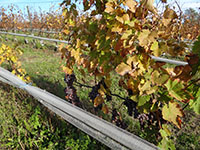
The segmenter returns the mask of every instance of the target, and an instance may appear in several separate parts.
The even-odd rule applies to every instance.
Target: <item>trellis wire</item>
[[[42,37],[32,35],[20,34],[8,32],[4,32],[0,31],[0,34],[5,34],[17,36],[32,38],[36,39],[49,41],[62,43],[69,44],[69,42],[67,41],[55,39],[53,39]],[[164,58],[158,57],[157,57],[150,55],[150,57],[156,61],[159,61],[173,64],[178,65],[185,65],[189,64],[187,62],[174,60]]]
[[[0,31],[32,31],[44,33],[53,34],[58,34],[63,31],[59,31],[58,33],[58,30],[54,30],[42,29],[37,29],[25,28],[21,29],[15,28],[3,29],[5,28],[0,28]]]
[[[17,77],[10,72],[0,67],[0,81],[1,81],[19,88],[23,89],[52,111],[62,117],[69,122],[75,126],[88,134],[106,145],[111,148],[116,150],[118,149],[122,149],[145,150],[152,150],[159,149],[159,148],[152,144],[140,138],[135,135],[128,132],[92,114],[76,106],[75,106],[68,102],[46,91],[36,87],[27,84]]]
[[[0,34],[6,34],[16,36],[25,37],[37,39],[42,40],[55,42],[68,44],[70,42],[67,41],[55,39],[53,39],[42,37],[32,35],[22,34],[8,32],[4,32],[0,31]]]

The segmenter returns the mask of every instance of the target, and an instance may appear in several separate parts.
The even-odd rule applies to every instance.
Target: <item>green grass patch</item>
[[[72,149],[74,150],[101,149],[103,150],[108,148],[73,126],[63,120],[58,116],[48,110],[40,104],[32,97],[25,92],[21,90],[2,83],[0,81],[0,95],[1,99],[0,104],[0,149],[23,149],[21,150],[30,149],[38,149],[42,150],[46,149],[50,150],[55,149]]]

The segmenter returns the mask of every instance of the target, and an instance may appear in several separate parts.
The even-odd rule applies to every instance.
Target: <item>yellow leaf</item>
[[[102,96],[104,96],[107,91],[106,90],[103,86],[104,85],[100,85],[100,90],[99,88],[98,93]]]
[[[112,7],[114,7],[112,3],[108,2],[107,4],[106,2],[106,7],[105,12],[108,13],[113,13],[114,12],[114,8]]]
[[[120,32],[122,32],[122,28],[118,27],[120,26],[114,26],[116,27],[112,27],[111,31],[114,32],[122,33]]]
[[[148,37],[150,33],[151,32],[147,29],[145,29],[143,30],[142,31],[139,35],[138,37],[139,43],[141,46],[147,46],[148,42],[149,44]]]
[[[65,34],[69,34],[70,32],[70,31],[66,29],[63,31]]]
[[[180,107],[178,103],[171,101],[170,100],[169,104],[167,104],[163,107],[162,112],[163,118],[168,121],[173,123],[179,128],[181,128],[181,124],[180,117],[183,117],[184,113],[183,115],[183,112]]]
[[[128,30],[126,30],[123,34],[121,38],[121,40],[123,40],[128,39],[128,38],[132,33],[132,29]]]
[[[104,102],[104,100],[100,94],[99,96],[97,96],[94,100],[94,107],[96,107]]]
[[[115,70],[119,75],[123,76],[127,73],[131,71],[131,67],[128,65],[122,62],[122,63],[117,66]]]
[[[72,69],[71,69],[67,67],[65,67],[63,66],[62,68],[65,73],[68,74],[72,74]]]
[[[126,21],[130,21],[129,15],[128,14],[124,14],[122,17],[124,22]]]
[[[162,22],[164,26],[168,26],[170,24],[171,20],[172,19],[167,19],[163,18],[162,21]]]
[[[116,16],[116,20],[117,20],[122,23],[124,23],[124,21],[122,17],[118,16]]]
[[[158,56],[157,57],[161,55],[161,50],[159,48],[158,42],[156,41],[155,40],[153,44],[152,44],[150,49],[153,51],[154,56]]]
[[[155,7],[154,6],[154,0],[144,0],[144,3],[143,3],[146,8],[150,11],[155,14],[157,14],[157,11]]]
[[[130,11],[134,13],[135,13],[137,2],[133,0],[125,0],[124,5],[128,6]]]

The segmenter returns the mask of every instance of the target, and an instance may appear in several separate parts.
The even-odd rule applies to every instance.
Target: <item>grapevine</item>
[[[18,47],[12,48],[4,44],[2,44],[0,48],[0,65],[4,62],[8,62],[9,64],[9,66],[13,74],[17,75],[19,78],[26,82],[30,83],[30,78],[27,74],[25,70],[21,68],[21,64],[19,60],[19,56],[23,53],[17,48]]]
[[[199,94],[198,82],[190,81],[198,74],[200,67],[200,50],[198,46],[200,42],[199,32],[191,33],[190,31],[186,32],[187,23],[182,21],[182,13],[178,14],[170,6],[166,6],[164,11],[160,13],[154,6],[154,1],[148,0],[139,1],[131,0],[108,0],[104,1],[98,0],[83,0],[84,13],[77,16],[78,12],[73,1],[63,2],[64,7],[63,14],[65,18],[65,32],[68,37],[69,44],[62,49],[62,57],[67,59],[66,64],[67,72],[73,72],[73,66],[76,65],[80,68],[84,68],[90,75],[99,79],[99,82],[92,87],[89,97],[96,109],[100,110],[105,105],[107,101],[112,103],[112,98],[115,94],[111,93],[111,74],[116,73],[120,76],[119,86],[127,91],[127,96],[123,98],[124,102],[122,104],[126,106],[129,115],[138,119],[142,129],[150,133],[154,132],[159,143],[160,134],[167,143],[171,142],[169,138],[160,133],[166,132],[169,129],[165,126],[170,123],[174,124],[176,127],[181,128],[182,121],[181,120],[184,116],[184,106],[192,108],[195,112],[199,114]],[[151,59],[150,55],[157,56],[164,56],[169,58],[180,57],[189,63],[184,66],[167,66],[166,63],[156,62]],[[116,108],[109,108],[112,113],[112,122],[122,127],[123,126],[120,122],[120,114]],[[196,40],[191,50],[188,50],[188,39]],[[197,28],[197,23],[192,27]],[[166,1],[162,1],[163,5]]]

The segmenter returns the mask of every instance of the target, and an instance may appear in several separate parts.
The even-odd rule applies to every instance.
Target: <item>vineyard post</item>
[[[28,6],[27,5],[27,10],[29,19],[31,31],[31,34],[33,30],[32,29],[32,23],[30,11]]]

